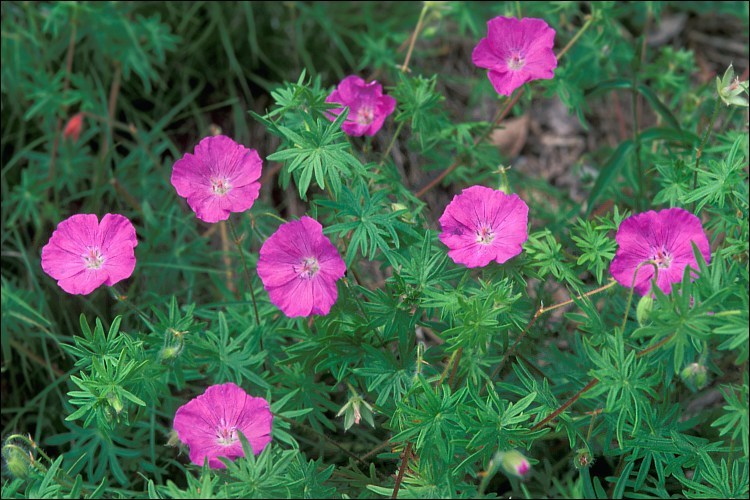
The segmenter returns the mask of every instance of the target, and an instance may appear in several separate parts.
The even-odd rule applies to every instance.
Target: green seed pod
[[[579,448],[576,452],[574,459],[574,465],[576,469],[582,469],[590,467],[593,464],[594,460],[588,448]]]

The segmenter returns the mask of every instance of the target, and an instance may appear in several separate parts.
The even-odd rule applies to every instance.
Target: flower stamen
[[[82,256],[85,264],[86,268],[91,269],[100,269],[102,266],[105,260],[100,251],[98,247],[87,247],[87,253]]]
[[[507,65],[510,70],[517,71],[521,70],[525,65],[525,60],[522,56],[519,51],[514,51],[511,56],[507,61]]]
[[[665,269],[670,267],[673,257],[663,246],[652,252],[651,260],[652,260],[656,263],[659,268]]]
[[[307,257],[302,259],[300,266],[294,270],[298,273],[300,278],[307,279],[312,279],[318,272],[320,268],[319,264],[317,259],[313,257]]]
[[[492,228],[483,224],[477,231],[477,237],[476,242],[485,245],[490,245],[495,238],[495,234]]]
[[[212,193],[218,196],[224,196],[233,188],[229,182],[227,178],[216,178],[212,177],[210,181],[211,181],[211,189]]]
[[[373,122],[374,118],[374,110],[369,107],[362,107],[357,110],[355,120],[358,124],[363,125],[369,125]]]

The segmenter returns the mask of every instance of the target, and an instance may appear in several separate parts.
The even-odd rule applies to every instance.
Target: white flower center
[[[670,267],[673,258],[669,252],[662,246],[662,247],[656,249],[652,249],[651,260],[655,262],[659,268],[663,268],[662,269]]]
[[[373,122],[374,118],[374,110],[369,107],[362,107],[357,110],[355,121],[361,125],[369,125]]]
[[[317,259],[313,257],[307,257],[302,259],[299,265],[295,267],[295,271],[299,276],[300,278],[307,279],[312,279],[318,272],[320,268],[319,264]]]
[[[238,437],[237,430],[236,426],[231,426],[222,418],[216,431],[216,442],[223,446],[230,446],[238,441]]]
[[[213,194],[219,196],[224,196],[233,188],[229,182],[227,178],[221,178],[211,177],[210,181],[211,183],[211,190]]]
[[[82,257],[84,261],[86,268],[91,269],[100,269],[104,263],[105,259],[102,255],[98,247],[88,247],[86,253]]]
[[[495,233],[491,227],[486,225],[482,225],[476,232],[477,237],[476,242],[485,245],[489,245],[495,238]]]
[[[522,56],[518,51],[513,51],[510,58],[507,59],[507,65],[510,70],[517,71],[523,68],[525,64],[525,60]]]

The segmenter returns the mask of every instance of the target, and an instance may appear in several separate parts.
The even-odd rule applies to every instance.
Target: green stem
[[[425,2],[422,9],[414,32],[412,35],[410,43],[405,60],[401,68],[401,72],[407,72],[409,63],[412,55],[416,40],[422,28],[423,21],[426,14],[429,8],[427,2]]]
[[[248,287],[250,291],[252,300],[256,323],[259,327],[260,322],[256,299],[251,276],[249,272],[243,250],[240,244],[240,242],[233,222],[230,216],[228,220],[230,229],[234,240],[239,252],[243,267]],[[262,344],[262,338],[261,341],[261,350],[263,349]]]
[[[642,266],[647,265],[652,265],[654,268],[654,279],[658,279],[658,268],[657,264],[653,261],[649,260],[650,261],[645,261],[639,264],[636,268],[631,286],[629,290],[628,298],[620,330],[624,332],[625,326],[627,321],[628,315],[632,301],[635,284],[637,278],[638,272]]]
[[[635,65],[633,72],[631,91],[632,95],[633,133],[633,139],[635,147],[635,154],[637,169],[638,187],[638,191],[635,202],[636,207],[641,210],[645,195],[644,190],[644,178],[643,167],[641,157],[641,146],[639,125],[640,119],[640,115],[638,103],[639,95],[637,90],[638,80],[638,76],[640,65],[638,61]],[[635,60],[639,61],[638,56]]]
[[[378,165],[379,167],[383,165],[388,157],[391,151],[394,146],[395,142],[401,131],[405,123],[402,120],[399,124],[386,150],[383,154],[382,158]]]
[[[696,157],[694,169],[693,186],[693,190],[697,189],[698,172],[703,150],[710,136],[715,120],[718,115],[721,100],[718,97],[715,101],[714,108],[708,125],[704,132],[700,145],[696,152]],[[694,210],[696,202],[693,202],[693,209]]]

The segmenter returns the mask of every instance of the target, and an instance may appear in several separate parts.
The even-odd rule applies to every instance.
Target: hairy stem
[[[243,250],[233,222],[230,217],[228,220],[231,233],[239,252],[245,274],[247,285],[250,291],[256,322],[256,325],[260,325],[260,321],[259,316],[256,299],[252,282],[252,278],[249,272]],[[263,351],[262,341],[262,337],[260,347]]]

